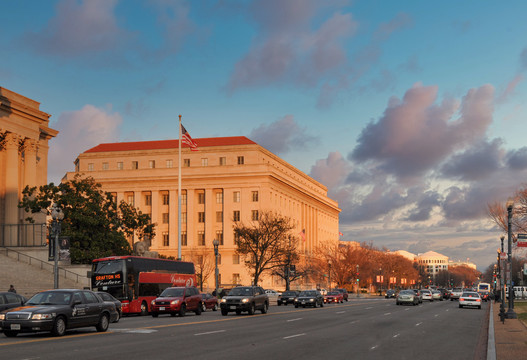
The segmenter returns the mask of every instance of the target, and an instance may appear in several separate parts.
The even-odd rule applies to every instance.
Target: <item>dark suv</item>
[[[181,317],[185,315],[186,312],[194,311],[196,315],[201,315],[202,309],[202,296],[198,289],[194,287],[171,287],[165,289],[160,295],[160,296],[151,302],[151,314],[153,317],[157,317],[161,314],[169,314],[174,317],[177,313]]]
[[[265,292],[264,289],[259,286],[240,286],[232,289],[229,293],[221,299],[220,306],[222,315],[225,316],[230,312],[236,312],[237,316],[242,312],[247,311],[249,315],[253,315],[257,309],[263,314],[267,313],[269,306],[269,301],[268,296]]]
[[[282,292],[282,294],[278,296],[277,303],[278,306],[282,305],[294,304],[294,299],[298,296],[300,292],[298,291],[288,290],[290,291],[286,291]]]

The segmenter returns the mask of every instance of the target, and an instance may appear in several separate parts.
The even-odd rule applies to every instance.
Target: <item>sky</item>
[[[2,34],[0,86],[40,102],[42,111],[51,114],[50,125],[61,132],[50,143],[48,181],[57,183],[67,171],[74,171],[73,161],[83,151],[104,142],[176,139],[179,114],[192,138],[246,136],[328,187],[328,195],[339,203],[341,240],[365,242],[382,249],[405,250],[417,254],[432,250],[456,260],[470,260],[483,270],[494,261],[502,232],[487,218],[487,204],[505,201],[524,185],[527,174],[526,118],[527,24],[527,2],[519,0],[504,3],[475,0],[460,1],[300,0],[191,0],[23,0],[2,2]]]

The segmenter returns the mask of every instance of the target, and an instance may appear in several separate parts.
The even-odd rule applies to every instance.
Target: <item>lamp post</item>
[[[61,230],[61,223],[64,217],[64,214],[61,209],[55,202],[52,206],[51,214],[52,220],[52,228],[54,236],[53,248],[54,266],[54,288],[57,289],[59,288],[58,263],[58,256],[59,238]]]
[[[216,296],[220,295],[218,293],[219,283],[218,285],[219,275],[218,263],[219,251],[218,249],[219,245],[219,241],[218,239],[214,239],[213,242],[215,258],[215,292]]]
[[[331,260],[328,260],[328,271],[329,269],[328,274],[329,290],[327,291],[331,291],[331,267],[332,263]]]
[[[500,304],[500,319],[504,320],[506,316],[505,313],[504,303],[505,299],[506,274],[506,265],[507,264],[503,264],[501,256],[504,252],[504,236],[500,236],[501,244],[501,251],[499,251],[500,276],[500,295],[501,299]],[[501,265],[505,265],[505,266],[501,266]]]
[[[509,307],[507,313],[507,319],[513,319],[517,318],[517,314],[514,311],[514,299],[513,301],[514,293],[512,283],[512,237],[511,228],[512,218],[512,214],[514,203],[512,199],[508,199],[507,203],[508,223],[507,231],[508,239],[508,265],[509,275],[508,284],[509,290],[508,288],[509,294]]]
[[[359,266],[357,263],[356,268],[356,276],[357,292],[357,298],[359,298],[359,290],[360,292],[359,283]]]

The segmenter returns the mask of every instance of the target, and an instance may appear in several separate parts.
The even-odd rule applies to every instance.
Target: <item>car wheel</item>
[[[460,304],[459,303],[459,308],[462,308],[464,306]]]
[[[145,316],[148,315],[148,307],[146,303],[147,302],[142,302],[141,305],[141,310],[140,314],[141,316]]]
[[[96,326],[97,331],[100,332],[106,332],[109,326],[109,317],[107,314],[103,314],[100,318],[98,323]]]
[[[262,315],[263,314],[266,314],[268,312],[268,308],[269,306],[267,302],[266,302],[261,310]]]
[[[65,334],[66,328],[66,322],[64,318],[65,317],[59,316],[55,321],[55,322],[53,325],[51,332],[53,336],[62,336]]]
[[[324,307],[324,303],[322,301],[320,304],[320,307]]]
[[[213,311],[217,311],[218,309],[217,303],[216,305],[215,303],[212,309]]]
[[[154,313],[154,311],[151,315],[152,315],[152,317],[156,318],[160,315],[158,313]]]
[[[186,305],[184,304],[182,304],[178,313],[179,317],[184,317],[186,312]]]
[[[221,312],[222,316],[227,316],[228,315],[228,311],[227,310],[223,310],[222,308]]]
[[[255,305],[252,303],[250,306],[249,311],[248,309],[248,314],[250,315],[254,315],[255,311]]]
[[[279,302],[277,302],[277,306],[281,306],[281,303]]]
[[[294,305],[296,309],[297,308],[300,306],[296,304]]]
[[[199,305],[198,303],[198,306],[195,312],[196,315],[201,315],[202,311],[202,308],[204,305],[200,303]]]
[[[478,305],[478,309],[481,309],[481,304],[479,307]]]
[[[8,337],[16,337],[18,334],[18,332],[16,331],[5,330],[3,331],[5,336]]]
[[[122,316],[122,312],[121,311],[117,311],[118,315],[117,313],[117,319],[113,322],[116,323],[120,321],[118,320],[120,320]]]

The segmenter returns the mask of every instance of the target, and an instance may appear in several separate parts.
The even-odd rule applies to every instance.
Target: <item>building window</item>
[[[225,166],[226,164],[226,157],[220,157],[219,160],[219,165],[221,166]]]
[[[155,167],[155,160],[149,160],[149,167],[150,169],[154,169]]]
[[[233,212],[233,221],[236,222],[240,221],[240,211],[236,210],[234,211]]]
[[[198,192],[198,204],[205,204],[205,194],[204,192],[200,192],[199,194]]]
[[[243,165],[244,163],[244,156],[238,156],[238,160],[236,161],[238,161],[238,165]]]
[[[94,171],[94,165],[93,163],[89,163],[88,166],[88,171]]]
[[[223,222],[223,212],[221,211],[217,211],[216,214],[216,222]]]
[[[169,222],[169,214],[167,213],[163,213],[162,216],[162,220],[164,224],[168,224]]]
[[[187,223],[187,214],[186,212],[182,212],[181,215],[181,219],[182,223]]]
[[[166,168],[172,168],[173,166],[173,160],[171,159],[167,159],[166,162]]]
[[[135,205],[134,202],[134,195],[128,195],[127,198],[128,205],[129,204],[133,206]]]
[[[123,162],[118,162],[117,165],[117,169],[119,170],[123,170],[124,168]]]
[[[206,158],[202,158],[201,161],[201,165],[205,167],[208,166],[208,159]]]
[[[200,223],[204,223],[205,221],[205,212],[199,212],[198,215],[198,222]]]
[[[138,169],[138,161],[132,161],[132,169],[134,170]]]
[[[233,202],[238,203],[239,203],[241,198],[241,194],[240,191],[234,191],[233,194]]]
[[[240,264],[240,256],[238,254],[234,254],[233,257],[233,264]]]
[[[182,192],[181,197],[181,203],[182,205],[186,205],[187,203],[187,194],[186,192]]]
[[[190,167],[190,159],[184,159],[183,162],[183,167]]]
[[[240,237],[235,231],[234,233],[234,237],[233,235],[234,243],[236,246],[239,243]]]
[[[258,210],[252,210],[252,220],[254,221],[258,221]]]
[[[223,193],[221,192],[217,192],[216,195],[216,203],[219,204],[223,204]]]
[[[254,202],[258,202],[258,191],[252,191],[252,201]]]
[[[201,246],[205,246],[205,233],[203,231],[199,231],[198,234],[198,245]]]
[[[150,194],[146,194],[144,200],[145,198],[145,206],[151,206],[152,204],[152,196]]]
[[[109,170],[109,163],[107,162],[103,162],[102,166],[102,170]]]
[[[232,275],[232,279],[233,285],[237,285],[241,283],[241,281],[240,274],[236,273],[233,273]]]
[[[163,194],[163,205],[169,205],[169,194]]]
[[[224,245],[223,238],[223,231],[219,230],[217,231],[216,232],[216,238],[219,242],[219,245]]]
[[[187,235],[186,231],[182,231],[181,234],[181,245],[183,246],[187,246]]]
[[[169,233],[167,232],[163,232],[163,246],[169,246]]]

